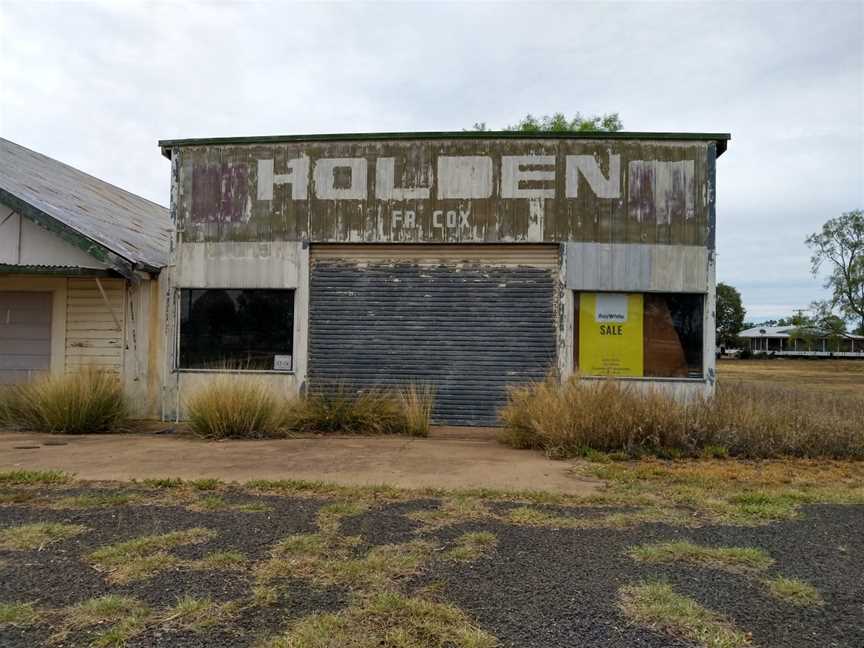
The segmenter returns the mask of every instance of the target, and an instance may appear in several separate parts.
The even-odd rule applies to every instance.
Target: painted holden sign
[[[178,220],[184,227],[184,240],[306,240],[313,242],[537,242],[567,240],[703,245],[706,241],[710,199],[708,156],[703,144],[582,141],[538,142],[489,142],[323,143],[215,147],[184,150],[180,166],[180,186],[176,196]]]
[[[618,293],[582,293],[580,297],[579,318],[579,367],[582,374],[605,376],[643,376],[643,295]]]

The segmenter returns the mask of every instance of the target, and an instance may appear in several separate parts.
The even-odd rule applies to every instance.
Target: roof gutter
[[[16,212],[75,247],[85,252],[95,259],[107,265],[113,270],[133,283],[141,281],[134,271],[139,270],[153,274],[158,274],[162,270],[149,264],[132,261],[118,254],[102,244],[90,238],[59,220],[5,190],[0,187],[0,201],[6,204]]]
[[[558,132],[542,131],[538,132],[504,131],[433,131],[423,132],[347,133],[236,137],[160,140],[158,144],[164,156],[170,159],[173,148],[187,146],[265,144],[300,142],[328,142],[400,140],[445,140],[449,139],[472,140],[507,139],[578,139],[595,140],[599,139],[673,141],[716,141],[718,158],[727,148],[727,142],[732,139],[729,133],[627,132],[586,131],[582,132]]]

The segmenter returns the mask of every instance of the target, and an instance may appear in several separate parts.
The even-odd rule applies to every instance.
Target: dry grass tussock
[[[428,436],[434,393],[431,387],[411,385],[401,389],[371,389],[358,392],[340,385],[301,397],[287,398],[260,377],[227,374],[216,377],[192,392],[185,400],[186,413],[190,427],[195,434],[208,439],[231,438],[263,438],[279,436],[285,433],[344,434],[399,434],[411,436]]]
[[[257,377],[227,374],[217,376],[192,392],[185,401],[188,422],[192,430],[201,437],[210,439],[229,438],[259,438],[273,436],[280,428],[284,414],[284,400],[273,387]]]
[[[285,416],[284,423],[287,430],[298,433],[333,434],[398,434],[412,436],[427,436],[429,431],[434,395],[432,387],[412,385],[402,389],[371,389],[357,392],[343,385],[338,385],[308,395],[289,404]]]
[[[116,429],[127,417],[127,404],[117,375],[93,369],[85,369],[80,372],[58,376],[45,376],[30,383],[4,388],[0,394],[0,424],[38,431],[73,434],[110,431]]]
[[[620,453],[629,457],[652,455],[666,458],[727,455],[746,458],[801,457],[864,458],[864,398],[808,393],[781,387],[733,384],[721,384],[713,399],[694,399],[687,403],[681,403],[657,391],[639,391],[630,385],[609,380],[584,380],[576,376],[562,383],[550,378],[546,381],[512,389],[500,416],[505,426],[501,436],[503,442],[516,448],[538,448],[557,458],[589,455],[593,452]]]

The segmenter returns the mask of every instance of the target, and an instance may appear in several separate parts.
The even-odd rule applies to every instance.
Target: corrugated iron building
[[[715,163],[730,138],[725,134],[665,133],[528,134],[509,132],[454,132],[263,137],[162,141],[159,146],[172,163],[171,211],[177,229],[170,263],[169,335],[164,386],[166,416],[182,415],[183,394],[224,371],[254,372],[289,394],[304,389],[432,384],[436,390],[435,422],[454,425],[494,425],[508,386],[577,372],[589,378],[612,377],[685,395],[711,393],[714,383]]]
[[[160,398],[164,309],[159,286],[161,268],[167,265],[172,226],[167,209],[41,154],[0,138],[0,385],[24,382],[44,374],[61,374],[92,366],[120,376],[136,417],[156,417],[161,413]]]

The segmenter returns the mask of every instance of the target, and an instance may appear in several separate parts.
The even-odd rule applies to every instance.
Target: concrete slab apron
[[[51,435],[7,432],[0,434],[0,470],[25,469],[54,469],[67,471],[87,480],[117,480],[171,477],[191,479],[208,477],[240,482],[252,479],[285,479],[318,480],[347,485],[388,484],[408,488],[428,487],[454,489],[542,490],[567,494],[591,494],[601,487],[601,482],[576,477],[569,462],[547,460],[541,453],[509,449],[492,440],[418,439],[367,437],[335,437],[247,441],[206,442],[193,439],[139,434],[117,435]]]

